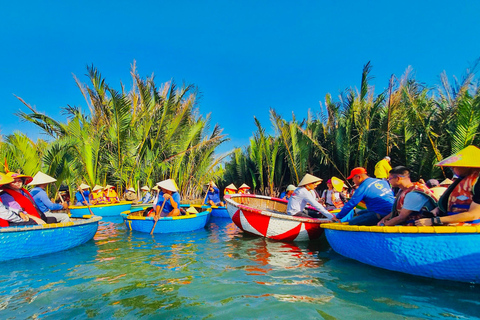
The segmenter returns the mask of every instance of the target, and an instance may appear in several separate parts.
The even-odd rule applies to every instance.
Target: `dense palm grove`
[[[127,187],[153,183],[168,178],[175,179],[184,198],[201,198],[205,183],[214,179],[221,188],[233,182],[238,186],[246,182],[256,193],[275,195],[289,184],[297,184],[306,172],[325,178],[336,176],[345,179],[352,167],[365,166],[371,174],[376,162],[386,155],[392,157],[392,165],[406,165],[414,171],[414,178],[440,178],[452,176],[451,172],[442,172],[434,163],[471,144],[480,145],[480,88],[472,73],[468,72],[461,81],[450,84],[446,75],[442,75],[440,87],[429,87],[415,80],[410,69],[400,78],[392,76],[385,91],[377,94],[369,84],[371,67],[369,62],[363,69],[359,90],[347,89],[336,100],[327,93],[322,110],[317,114],[309,113],[308,119],[287,121],[274,110],[270,110],[270,120],[276,134],[268,135],[258,119],[254,119],[257,129],[248,147],[235,149],[223,169],[222,164],[225,156],[215,156],[215,149],[227,139],[218,124],[210,131],[209,118],[198,115],[196,88],[191,85],[178,88],[173,81],[156,86],[153,78],[141,79],[132,66],[133,87],[128,91],[116,91],[109,86],[94,67],[88,68],[89,86],[75,79],[88,105],[88,114],[75,106],[64,108],[68,121],[64,123],[37,112],[25,102],[31,113],[19,113],[20,117],[38,126],[50,139],[34,142],[21,132],[4,137],[0,149],[0,156],[6,160],[11,170],[20,170],[26,174],[32,175],[41,170],[73,188],[82,181],[91,185],[113,183],[121,190]]]

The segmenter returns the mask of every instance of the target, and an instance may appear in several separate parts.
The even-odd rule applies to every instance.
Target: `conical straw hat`
[[[286,189],[286,191],[293,191],[297,188],[293,185],[288,185]]]
[[[191,214],[196,214],[199,212],[192,206],[191,206],[185,211]]]
[[[226,189],[237,190],[238,190],[232,182],[231,184],[226,187]]]
[[[13,179],[18,178],[24,178],[24,184],[28,184],[34,179],[30,176],[28,176],[23,174],[12,172],[8,172],[7,171],[6,176],[13,178]]]
[[[135,192],[135,189],[133,187],[129,187],[131,188],[125,189],[128,191]]]
[[[145,185],[146,186],[142,186],[140,189],[140,190],[145,191],[150,191],[150,188],[149,187]]]
[[[311,183],[320,182],[322,181],[322,179],[317,177],[310,174],[306,174],[303,178],[298,185],[300,187]]]
[[[448,178],[439,183],[439,185],[449,185],[453,183],[454,182],[450,179]]]
[[[89,189],[90,187],[90,186],[83,183],[78,187],[83,190],[84,189]]]
[[[238,188],[241,189],[250,189],[250,187],[244,183]]]
[[[43,173],[39,171],[33,178],[33,180],[27,185],[34,185],[47,184],[52,183],[57,181],[56,179]]]
[[[331,182],[333,186],[333,187],[336,191],[341,192],[343,190],[344,182],[344,181],[334,176],[331,178]]]
[[[116,188],[112,185],[106,185],[104,189],[106,190],[112,188]]]
[[[160,190],[159,189],[157,185],[156,185],[151,189],[156,191]]]
[[[438,166],[463,167],[480,168],[480,150],[477,146],[470,145],[457,153],[443,160],[436,164]]]
[[[171,179],[167,179],[167,180],[162,181],[156,184],[161,188],[163,188],[170,191],[174,192],[178,191],[178,187],[176,185],[175,181]]]
[[[95,185],[93,189],[91,190],[95,192],[95,191],[99,190],[103,190],[104,188],[103,187],[99,185]]]
[[[6,175],[5,174],[0,172],[0,185],[3,185],[8,184],[14,181],[14,179],[13,178]]]

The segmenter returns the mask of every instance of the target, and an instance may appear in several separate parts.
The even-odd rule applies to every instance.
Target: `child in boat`
[[[213,181],[210,181],[208,188],[207,194],[205,200],[205,204],[212,206],[224,206],[224,204],[220,199],[220,192],[218,188]]]
[[[76,206],[85,206],[90,205],[89,198],[90,194],[89,190],[90,188],[91,187],[87,185],[82,183],[79,187],[78,190],[75,195],[76,202]]]

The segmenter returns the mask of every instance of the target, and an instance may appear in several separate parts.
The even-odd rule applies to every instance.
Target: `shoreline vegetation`
[[[276,196],[289,184],[297,184],[306,172],[325,179],[336,176],[344,180],[352,167],[363,166],[372,174],[375,163],[387,155],[391,157],[393,166],[404,165],[411,169],[414,179],[445,178],[453,174],[433,165],[439,161],[471,144],[480,145],[480,85],[474,74],[475,67],[462,78],[451,85],[445,73],[440,76],[441,84],[435,88],[416,81],[410,68],[399,79],[392,74],[387,89],[377,94],[369,84],[372,66],[369,61],[363,68],[359,90],[349,87],[335,99],[328,93],[319,113],[309,112],[307,119],[298,121],[292,112],[292,121],[287,121],[272,108],[269,117],[275,133],[269,136],[259,120],[254,118],[257,129],[247,146],[222,155],[215,154],[215,149],[229,139],[218,124],[210,131],[210,115],[200,116],[197,106],[197,88],[193,85],[178,86],[172,81],[156,85],[153,78],[140,78],[133,63],[131,70],[133,85],[128,92],[122,84],[122,91],[113,90],[95,67],[87,67],[90,84],[83,84],[75,77],[76,82],[88,105],[88,113],[73,105],[63,108],[68,122],[60,122],[37,111],[19,97],[29,110],[29,114],[22,111],[17,114],[21,119],[33,123],[50,138],[33,141],[20,131],[2,137],[0,144],[0,155],[7,163],[11,171],[19,170],[28,175],[41,171],[68,185],[72,191],[82,182],[92,185],[116,184],[119,194],[129,187],[152,186],[158,181],[171,178],[177,182],[183,199],[202,199],[206,182],[215,180],[220,189],[233,182],[237,186],[246,183],[255,193]]]

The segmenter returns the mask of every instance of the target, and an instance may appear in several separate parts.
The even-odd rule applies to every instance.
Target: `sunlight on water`
[[[480,296],[478,287],[460,283],[450,283],[415,277],[370,267],[342,257],[331,251],[324,239],[313,243],[282,243],[244,234],[228,219],[214,219],[206,228],[189,233],[151,235],[127,231],[119,218],[102,221],[93,241],[71,250],[28,259],[2,262],[0,281],[0,319],[91,319],[125,318],[129,319],[190,318],[248,319],[255,318],[290,318],[294,317],[327,319],[380,318],[399,319],[438,318],[474,318],[478,316]]]

